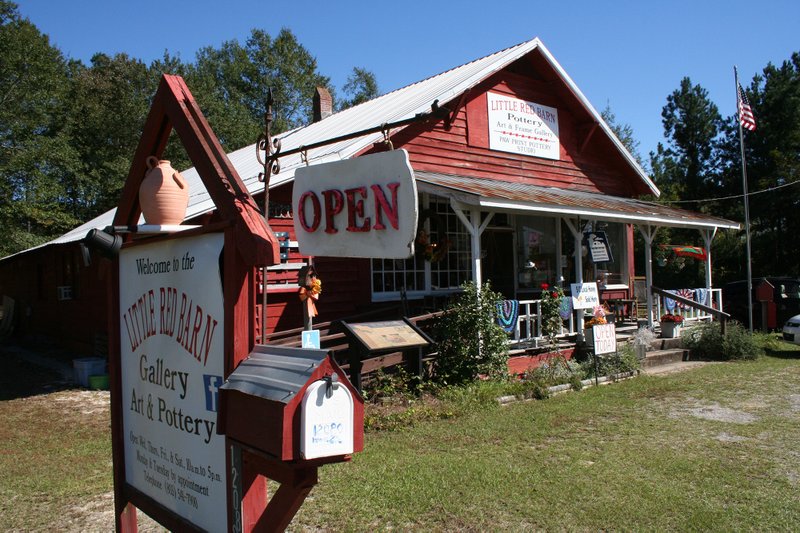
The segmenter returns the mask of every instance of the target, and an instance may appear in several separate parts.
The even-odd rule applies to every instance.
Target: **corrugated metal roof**
[[[538,50],[562,79],[568,88],[593,117],[631,166],[654,194],[660,194],[655,185],[617,138],[602,118],[540,40],[535,38],[420,81],[332,115],[326,119],[278,135],[284,152],[349,133],[356,132],[382,124],[410,118],[418,114],[429,112],[434,101],[444,105],[500,70],[534,50]],[[314,149],[308,155],[309,165],[350,158],[384,137],[379,132]],[[256,158],[255,143],[228,154],[229,158],[252,195],[263,191],[263,184],[258,181],[258,174],[263,170]],[[182,172],[189,185],[190,196],[186,219],[212,211],[215,207],[195,169],[191,168]],[[73,242],[82,239],[90,229],[110,226],[114,214],[112,210],[44,245]],[[281,172],[270,180],[271,189],[293,179],[295,169],[304,164],[299,153],[280,158]]]
[[[507,210],[521,212],[534,212],[553,215],[576,215],[589,219],[606,220],[633,223],[650,223],[654,225],[701,229],[706,228],[717,228],[740,229],[738,223],[720,218],[635,199],[573,190],[539,186],[526,183],[510,182],[419,171],[415,173],[419,190],[452,197],[463,204],[479,206],[483,209]]]
[[[237,366],[221,389],[236,390],[251,395],[286,404],[294,398],[310,378],[313,373],[328,356],[329,351],[264,345],[256,345],[253,352]]]

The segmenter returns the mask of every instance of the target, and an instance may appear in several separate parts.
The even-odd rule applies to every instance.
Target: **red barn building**
[[[656,227],[667,226],[699,229],[708,249],[717,228],[739,228],[738,223],[637,200],[641,195],[659,195],[659,190],[539,39],[533,39],[331,115],[328,91],[319,90],[314,123],[279,135],[283,153],[439,109],[430,120],[358,136],[281,157],[281,171],[270,180],[269,225],[284,237],[286,262],[270,267],[267,275],[268,333],[302,326],[296,273],[310,258],[299,256],[293,224],[292,185],[297,167],[352,158],[389,149],[406,149],[415,174],[420,212],[415,256],[402,260],[315,257],[314,264],[324,282],[318,320],[327,321],[403,300],[415,308],[434,306],[468,280],[491,281],[492,287],[509,299],[536,300],[542,283],[600,281],[602,298],[632,298],[634,230],[638,229],[649,244]],[[84,262],[78,243],[90,229],[111,225],[111,211],[47,244],[0,260],[0,293],[16,300],[16,330],[25,335],[46,335],[85,351],[102,342],[106,326],[106,267],[103,261]],[[255,145],[229,153],[229,158],[259,204],[264,202]],[[214,205],[193,168],[183,172],[191,189],[186,224],[214,215]],[[592,264],[585,242],[586,234],[603,232],[611,254],[607,261]],[[704,290],[713,287],[708,273]],[[650,286],[651,272],[643,273]],[[710,273],[710,252],[705,269]]]

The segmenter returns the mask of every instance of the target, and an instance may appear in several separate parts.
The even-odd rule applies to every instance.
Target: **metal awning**
[[[587,220],[600,220],[625,223],[686,228],[705,230],[720,228],[725,229],[740,229],[740,223],[708,215],[635,199],[574,190],[528,184],[421,171],[414,171],[419,191],[449,198],[467,207],[478,207],[483,210],[513,212],[521,214],[537,213],[546,216],[580,217]]]

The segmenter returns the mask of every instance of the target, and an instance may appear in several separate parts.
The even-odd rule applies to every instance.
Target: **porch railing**
[[[537,347],[545,340],[542,329],[541,300],[519,300],[519,315],[513,337],[509,339],[509,344],[518,346]],[[575,315],[573,311],[570,315],[566,323],[566,327],[561,327],[561,333],[557,336],[561,338],[576,334],[575,325]]]
[[[716,315],[718,320],[722,313],[722,289],[688,289],[695,299],[688,298],[680,293],[675,294],[653,286],[652,291],[655,297],[654,304],[654,322],[658,322],[661,316],[667,313],[668,308],[672,308],[671,314],[681,314],[686,322],[691,322],[705,320],[712,321]],[[699,301],[695,298],[701,293],[697,291],[705,291],[705,301]],[[667,306],[667,298],[675,301],[674,305]]]
[[[679,314],[683,316],[685,321],[690,322],[704,320],[718,320],[721,324],[723,335],[725,332],[727,319],[730,319],[730,315],[722,310],[722,294],[721,289],[712,289],[707,292],[706,302],[699,302],[678,293],[676,294],[653,286],[651,289],[652,294],[657,297],[657,306],[654,306],[654,311],[657,311],[654,321],[662,316],[662,310],[667,311],[665,299],[672,299],[675,303],[675,308],[671,314]],[[698,294],[695,289],[694,294]]]
[[[726,314],[722,312],[722,289],[716,289],[704,290],[705,302],[699,302],[653,287],[654,301],[654,322],[658,322],[660,317],[665,314],[668,307],[665,299],[670,298],[676,301],[677,313],[682,315],[686,321],[690,323],[699,321],[725,318]],[[515,329],[513,333],[513,338],[509,338],[509,344],[520,347],[538,347],[544,344],[545,339],[542,330],[541,300],[519,300],[519,315]],[[575,312],[573,311],[558,336],[562,338],[577,334]],[[646,303],[639,303],[645,310],[642,316],[646,315]],[[692,289],[693,296],[701,294],[696,289]]]

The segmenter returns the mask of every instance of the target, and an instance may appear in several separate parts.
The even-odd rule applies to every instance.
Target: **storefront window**
[[[424,260],[419,254],[407,259],[373,259],[372,263],[373,291],[377,293],[400,293],[404,288],[407,293],[425,290],[425,271]]]
[[[598,221],[583,222],[579,226],[583,232],[584,238],[581,246],[583,270],[582,279],[586,282],[595,281],[600,286],[616,286],[628,284],[628,272],[626,264],[627,246],[627,224]],[[593,263],[589,251],[585,238],[586,234],[592,232],[604,232],[611,252],[611,261]],[[574,239],[571,232],[564,230],[562,234],[562,252],[566,258],[563,274],[567,283],[574,283],[576,280],[574,256]]]
[[[469,233],[444,199],[431,198],[426,209],[421,210],[419,228],[432,247],[421,246],[419,237],[415,245],[415,255],[409,259],[397,260],[372,259],[372,276],[373,294],[379,299],[397,298],[403,289],[410,296],[443,290],[457,289],[466,281],[471,279],[470,248]]]
[[[585,269],[584,280],[596,280],[600,286],[627,285],[628,281],[626,276],[625,263],[626,248],[625,243],[625,225],[618,223],[595,222],[588,227],[593,231],[604,232],[611,251],[612,261],[592,263],[589,256],[588,250],[584,245],[584,265]]]
[[[431,288],[435,290],[440,289],[457,289],[465,282],[471,279],[471,264],[470,237],[467,230],[452,209],[446,200],[430,199],[429,210],[434,214],[429,218],[431,234],[442,241],[447,250],[436,260],[431,262]]]
[[[521,289],[538,289],[542,283],[553,284],[557,282],[556,266],[556,224],[559,220],[554,218],[521,216],[517,218],[518,251],[518,284]]]

